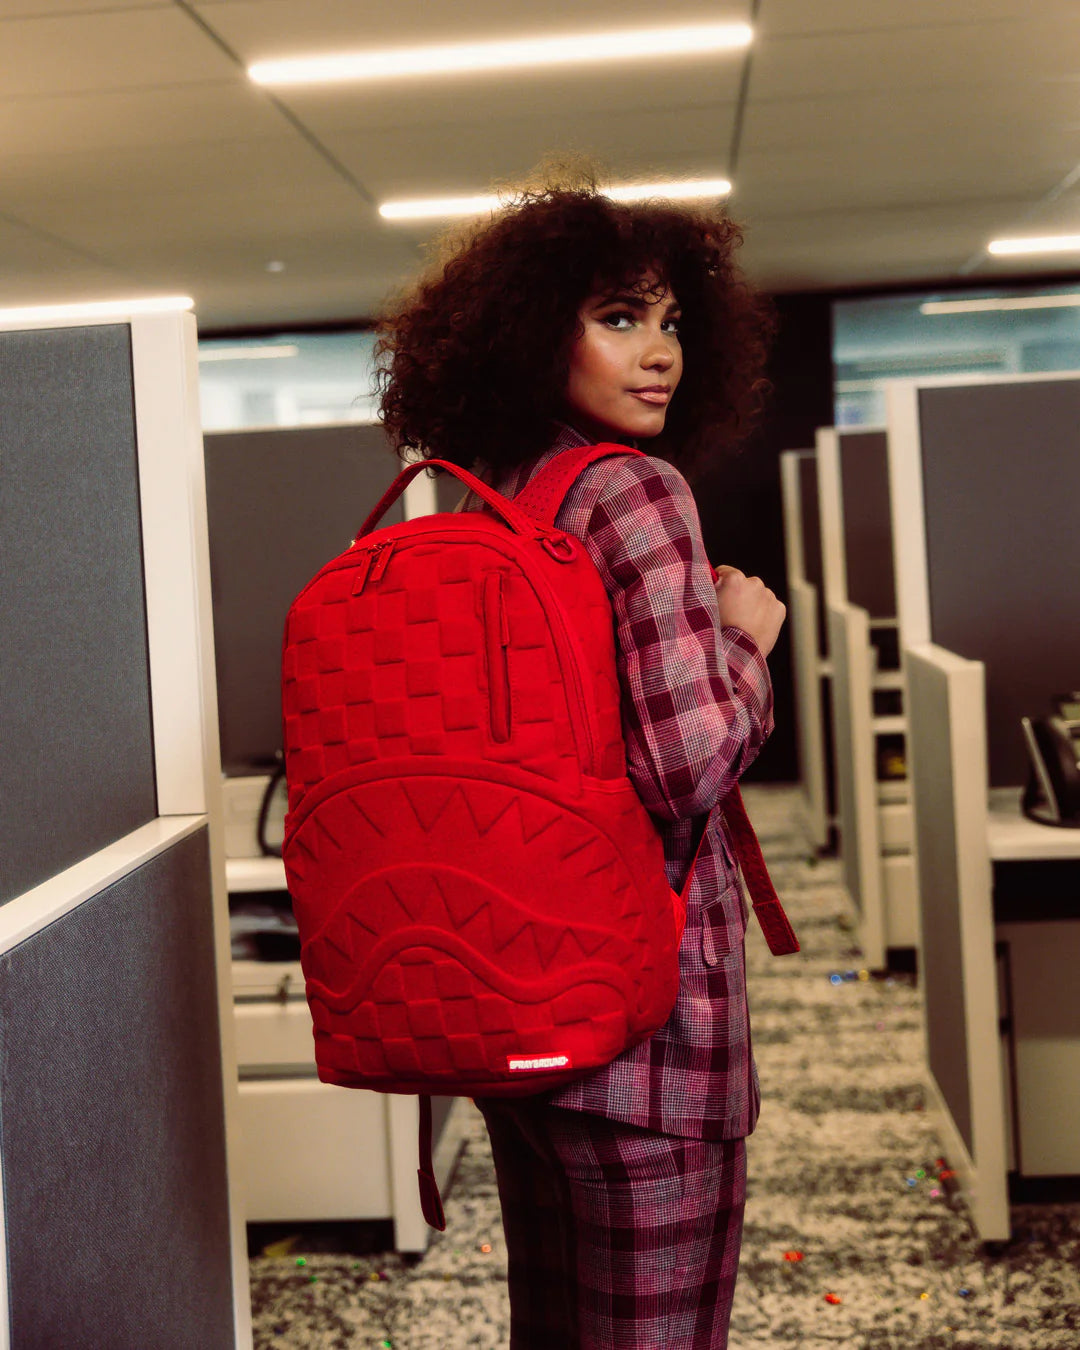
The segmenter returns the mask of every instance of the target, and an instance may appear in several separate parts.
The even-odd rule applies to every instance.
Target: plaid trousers
[[[725,1350],[740,1249],[746,1188],[745,1139],[703,1141],[670,1136],[584,1112],[555,1107],[538,1098],[477,1100],[491,1139],[508,1251],[511,1316],[510,1350]]]

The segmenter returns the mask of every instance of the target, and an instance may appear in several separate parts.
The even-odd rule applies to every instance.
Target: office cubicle
[[[94,321],[49,319],[0,327],[0,529],[5,595],[0,614],[0,1026],[0,1346],[93,1345],[142,1350],[164,1333],[172,1345],[211,1350],[251,1346],[245,1219],[238,1197],[234,1054],[228,1015],[228,941],[194,317],[161,313]]]
[[[867,967],[912,966],[918,942],[910,818],[905,765],[905,724],[897,628],[886,432],[877,428],[821,428],[816,438],[822,567],[831,674],[830,680],[839,842],[846,886],[856,911],[860,944]]]
[[[1080,625],[1076,620],[1076,580],[1080,575],[1080,534],[1068,520],[1068,507],[1080,493],[1080,374],[896,383],[887,394],[890,474],[898,599],[905,667],[915,851],[923,938],[921,960],[929,1092],[950,1161],[966,1185],[977,1230],[985,1240],[1010,1236],[1009,1185],[1020,1195],[1029,1181],[1080,1174],[1080,1022],[1074,991],[1080,944],[1080,832],[1033,823],[1020,814],[1020,795],[1029,771],[1019,718],[1044,712],[1050,695],[1077,687],[1080,664]]]
[[[816,453],[812,450],[792,450],[781,453],[781,483],[788,590],[788,617],[790,628],[801,787],[805,820],[811,843],[820,850],[830,846],[836,829],[828,684],[830,674],[823,602],[823,577]]]

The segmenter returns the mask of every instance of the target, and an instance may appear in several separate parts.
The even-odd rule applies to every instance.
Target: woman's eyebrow
[[[608,305],[617,304],[624,305],[639,310],[643,310],[651,306],[654,302],[646,300],[639,292],[621,292],[600,297],[594,304],[594,308],[598,309]],[[665,308],[666,313],[681,309],[679,302],[673,299],[669,301]]]

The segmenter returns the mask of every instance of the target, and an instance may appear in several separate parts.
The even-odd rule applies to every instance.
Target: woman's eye
[[[627,311],[611,312],[604,316],[602,321],[607,325],[613,328],[622,328],[634,322],[634,316]]]
[[[668,319],[664,321],[663,328],[676,336],[679,332],[681,320],[677,319]]]

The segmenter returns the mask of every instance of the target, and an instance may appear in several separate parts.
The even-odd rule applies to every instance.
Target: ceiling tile
[[[213,41],[177,7],[120,10],[102,9],[97,12],[57,15],[35,19],[11,19],[0,24],[0,88],[5,99],[20,95],[45,95],[138,88],[235,77],[237,67]]]
[[[733,201],[737,209],[780,214],[809,210],[949,204],[1006,196],[1022,207],[1040,199],[1065,177],[1080,158],[1080,132],[1046,133],[1037,145],[1020,142],[972,147],[971,153],[958,158],[948,145],[929,139],[878,145],[864,143],[800,148],[794,151],[746,152],[740,157]]]
[[[58,240],[48,238],[16,222],[0,217],[0,305],[5,307],[89,299],[100,299],[131,294],[132,281],[124,268],[114,268],[87,258]]]
[[[39,20],[56,16],[94,13],[106,8],[115,11],[132,9],[169,8],[174,0],[0,0],[0,22],[19,19]]]
[[[246,195],[277,204],[279,212],[305,211],[311,195],[321,191],[339,196],[360,208],[366,203],[318,153],[300,137],[287,133],[276,137],[177,145],[165,153],[142,147],[89,154],[15,157],[4,163],[3,202],[13,214],[51,225],[62,219],[77,223],[109,212],[119,221],[128,216],[132,231],[140,226],[140,213],[153,211],[155,201],[188,202],[181,215],[196,221],[213,215],[221,228],[229,229],[226,202],[241,210]],[[243,229],[243,218],[237,218],[236,229]]]
[[[853,3],[848,0],[764,0],[755,26],[762,37],[787,36],[815,33],[865,32],[898,28],[980,23],[1003,19],[1027,19],[1034,10],[1030,0],[902,0],[902,4]],[[1038,11],[1042,18],[1049,14],[1065,18],[1076,14],[1075,0],[1039,0]]]
[[[318,134],[362,128],[374,135],[389,127],[437,125],[445,128],[448,139],[460,123],[482,124],[490,136],[499,137],[503,123],[533,117],[542,132],[549,119],[567,119],[577,115],[632,116],[655,109],[707,107],[738,101],[741,63],[693,61],[681,67],[666,66],[644,80],[636,70],[607,68],[590,73],[589,78],[563,70],[519,72],[510,79],[490,79],[462,82],[442,81],[421,86],[362,84],[288,88],[277,91],[277,97]]]
[[[805,97],[843,93],[872,93],[1020,82],[1032,84],[1042,77],[1070,76],[1080,71],[1080,24],[1061,15],[1044,15],[1041,11],[1024,20],[1003,20],[950,26],[899,28],[885,32],[763,39],[754,47],[749,96],[754,100]]]
[[[43,97],[0,99],[0,173],[8,160],[21,156],[72,155],[137,148],[156,149],[160,157],[168,157],[181,144],[283,134],[288,128],[281,113],[264,94],[242,79],[223,82]]]
[[[578,0],[544,0],[543,4],[508,6],[505,0],[455,0],[454,5],[432,5],[429,0],[396,0],[390,5],[358,5],[355,0],[194,0],[198,14],[248,62],[340,50],[463,42],[580,32],[588,33],[718,22],[748,22],[751,9],[750,0],[713,0],[709,3],[684,3],[659,9],[653,0],[594,0],[584,9]]]
[[[323,138],[334,154],[369,186],[380,201],[397,195],[434,195],[485,190],[494,180],[524,176],[547,154],[578,153],[592,158],[604,177],[620,181],[644,181],[683,176],[723,176],[726,169],[734,119],[734,105],[723,104],[711,109],[667,110],[633,114],[562,114],[539,123],[531,119],[500,120],[497,136],[485,122],[447,127],[436,124],[384,131],[374,138],[362,133],[336,133]]]

